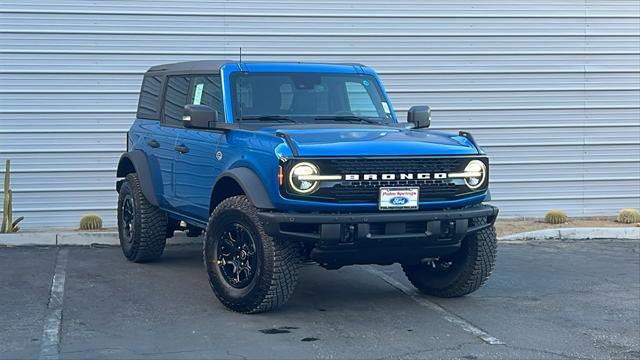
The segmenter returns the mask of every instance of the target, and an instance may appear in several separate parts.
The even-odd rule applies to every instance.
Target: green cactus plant
[[[621,209],[618,215],[617,220],[618,222],[626,224],[640,223],[640,213],[637,209],[629,208],[623,208],[625,209]]]
[[[80,229],[83,230],[101,230],[103,226],[103,222],[100,216],[99,215],[91,214],[87,214],[89,215],[84,215],[80,220]]]
[[[12,192],[10,188],[10,160],[6,160],[5,165],[4,183],[3,194],[3,205],[2,220],[2,224],[0,228],[0,233],[10,233],[19,231],[20,227],[18,225],[25,217],[20,217],[14,220],[13,221],[12,206]]]
[[[562,224],[567,222],[568,221],[568,217],[564,211],[560,210],[551,210],[546,213],[544,217],[544,221],[545,223],[554,224]]]

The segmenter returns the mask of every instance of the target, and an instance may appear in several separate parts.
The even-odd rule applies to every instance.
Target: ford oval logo
[[[397,196],[395,197],[394,197],[389,200],[390,204],[395,205],[404,205],[408,203],[409,201],[409,199],[407,197]]]

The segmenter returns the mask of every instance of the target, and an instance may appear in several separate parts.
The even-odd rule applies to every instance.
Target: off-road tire
[[[149,262],[154,261],[161,257],[165,247],[167,231],[167,216],[165,212],[153,205],[147,200],[142,192],[141,185],[137,174],[131,173],[126,176],[125,180],[120,189],[118,201],[118,229],[121,247],[124,255],[127,259],[133,262]],[[123,221],[123,207],[128,196],[133,200],[133,220],[131,224],[130,236],[127,235],[128,232]]]
[[[210,285],[215,295],[223,305],[236,312],[250,314],[269,311],[281,307],[291,296],[297,283],[299,264],[299,250],[296,244],[288,241],[271,237],[266,234],[258,217],[258,211],[246,196],[235,196],[224,200],[216,207],[210,216],[205,233],[203,252],[203,257],[209,278]],[[235,288],[227,282],[221,272],[217,257],[217,247],[225,228],[230,222],[239,223],[250,231],[255,243],[258,264],[250,284],[241,289]]]
[[[406,276],[415,287],[423,293],[438,297],[448,298],[464,296],[475,291],[484,285],[494,268],[497,250],[497,238],[495,229],[493,226],[469,235],[464,239],[453,263],[450,269],[443,272],[434,272],[430,263],[402,266]],[[476,225],[487,223],[485,218],[473,219]]]

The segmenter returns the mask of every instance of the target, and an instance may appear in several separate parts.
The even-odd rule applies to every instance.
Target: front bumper
[[[360,213],[298,213],[264,212],[259,213],[265,232],[271,236],[301,241],[311,244],[311,259],[329,267],[336,267],[353,264],[388,264],[396,262],[406,263],[417,262],[425,258],[445,255],[457,251],[463,238],[469,234],[492,226],[498,214],[498,208],[484,204],[462,209],[430,211],[411,211]]]

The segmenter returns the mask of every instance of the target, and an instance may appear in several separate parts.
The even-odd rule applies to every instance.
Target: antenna
[[[243,116],[242,113],[243,102],[242,99],[243,86],[244,84],[242,75],[241,74],[239,79],[240,81],[239,88],[240,86],[239,97],[239,105],[238,103],[239,111],[239,120],[241,121]],[[242,47],[239,47],[239,65],[240,71],[243,71],[242,60]]]

